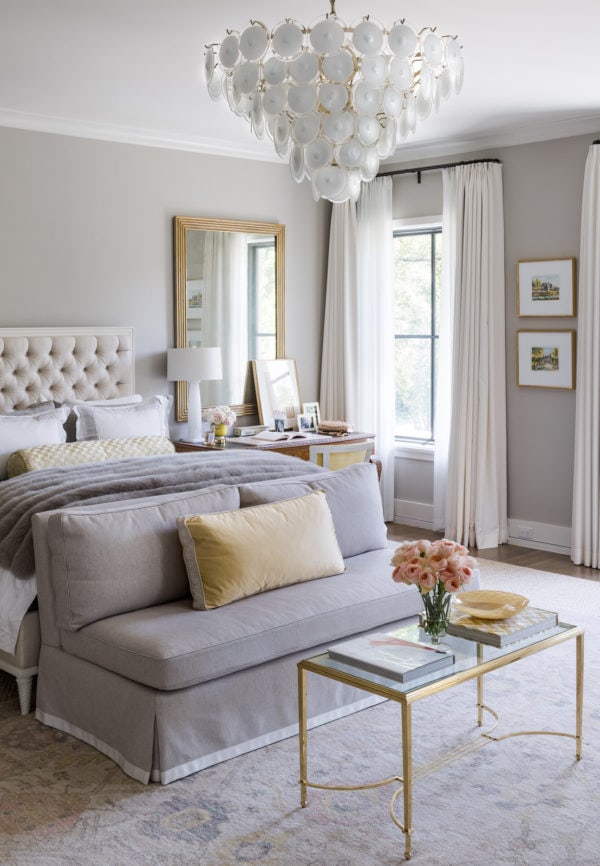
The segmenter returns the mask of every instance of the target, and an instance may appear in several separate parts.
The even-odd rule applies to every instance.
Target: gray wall
[[[503,164],[505,230],[508,474],[508,506],[510,533],[514,540],[527,536],[542,547],[568,548],[571,511],[575,408],[575,392],[518,387],[516,367],[516,335],[518,330],[577,330],[577,318],[518,318],[517,313],[516,278],[517,261],[525,259],[579,257],[581,206],[585,163],[590,145],[596,136],[582,136],[572,138],[503,148],[433,160],[429,164],[487,157],[499,158]],[[422,174],[423,183],[419,185],[415,174],[396,179],[394,203],[396,217],[424,216],[442,212],[441,173]],[[432,501],[433,477],[430,464],[401,457],[396,460],[396,500],[413,502],[415,513],[423,514]]]
[[[144,394],[174,392],[174,386],[166,381],[165,351],[173,342],[172,216],[176,215],[255,219],[286,224],[286,292],[287,356],[297,358],[302,399],[318,399],[329,207],[312,199],[308,184],[295,185],[286,166],[0,128],[1,193],[0,198],[0,322],[1,326],[84,325],[134,325],[137,345],[137,389]],[[516,262],[523,258],[579,256],[580,215],[584,166],[593,135],[466,154],[463,158],[496,157],[502,159],[505,196],[509,511],[513,533],[523,523],[533,529],[533,541],[562,545],[570,527],[575,393],[516,387],[516,331],[520,329],[576,328],[576,320],[517,319],[516,312]],[[394,193],[397,217],[425,216],[441,211],[441,175],[424,173],[421,186],[413,175],[402,179]],[[395,498],[414,502],[422,526],[432,502],[431,463],[398,460]],[[454,156],[430,162],[456,161]]]
[[[171,223],[175,215],[248,219],[280,223],[286,225],[286,355],[297,359],[302,399],[310,402],[318,397],[329,207],[324,203],[315,204],[308,184],[298,186],[291,178],[287,164],[273,164],[0,128],[0,324],[4,327],[58,325],[134,325],[136,342],[136,385],[140,394],[174,393],[174,385],[166,381],[166,349],[174,344],[173,232]]]

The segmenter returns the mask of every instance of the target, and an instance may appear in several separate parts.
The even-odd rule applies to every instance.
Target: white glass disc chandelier
[[[292,176],[299,183],[306,177],[310,179],[315,200],[322,198],[335,202],[358,199],[361,183],[371,181],[378,172],[380,160],[389,157],[398,145],[453,92],[459,93],[463,79],[463,52],[456,36],[439,36],[431,26],[418,31],[402,19],[387,29],[369,15],[349,28],[335,13],[335,0],[330,0],[331,11],[309,28],[287,18],[270,32],[262,22],[253,21],[241,32],[229,31],[221,43],[206,46],[204,66],[209,94],[215,101],[223,94],[234,113],[247,119],[259,140],[268,135],[280,157],[288,157]]]

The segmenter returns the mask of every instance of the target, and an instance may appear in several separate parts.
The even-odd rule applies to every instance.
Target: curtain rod
[[[378,173],[378,177],[392,176],[406,174],[417,174],[418,178],[418,183],[421,183],[421,174],[424,172],[438,170],[460,166],[484,163],[501,163],[501,160],[496,158],[490,158],[488,159],[479,159],[426,166],[418,168],[412,168]]]

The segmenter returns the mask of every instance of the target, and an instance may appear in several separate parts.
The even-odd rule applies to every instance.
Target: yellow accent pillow
[[[179,517],[177,523],[195,609],[207,610],[274,588],[340,573],[346,570],[324,491],[314,491],[302,497],[225,512]]]
[[[80,464],[103,462],[127,458],[170,454],[175,452],[174,445],[164,436],[146,436],[115,439],[80,441],[71,443],[35,446],[14,452],[8,459],[7,468],[8,478],[30,471]]]

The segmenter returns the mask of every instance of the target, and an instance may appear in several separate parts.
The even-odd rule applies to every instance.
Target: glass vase
[[[451,595],[446,591],[442,582],[438,581],[433,589],[426,593],[422,594],[424,610],[420,615],[419,623],[431,643],[436,644],[440,642],[447,633]]]
[[[215,425],[215,445],[225,446],[225,440],[228,430],[228,424],[223,423]]]

